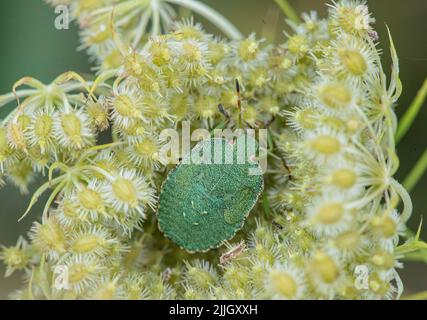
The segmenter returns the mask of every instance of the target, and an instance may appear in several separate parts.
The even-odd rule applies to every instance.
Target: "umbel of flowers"
[[[396,270],[401,265],[395,252],[399,237],[412,210],[410,198],[393,176],[398,166],[394,142],[396,123],[393,106],[401,92],[396,54],[391,41],[393,68],[390,82],[386,79],[376,46],[377,36],[365,3],[361,1],[342,1],[330,4],[328,17],[320,20],[314,12],[302,15],[303,23],[289,23],[294,31],[282,45],[271,45],[253,35],[242,39],[235,29],[228,29],[232,40],[226,40],[207,33],[191,19],[175,22],[172,4],[182,5],[201,13],[194,1],[177,1],[51,0],[52,5],[67,4],[81,27],[82,45],[98,61],[95,81],[87,81],[74,72],[66,72],[48,85],[27,76],[14,84],[12,93],[0,96],[1,105],[17,100],[17,106],[2,122],[0,129],[0,164],[2,177],[26,192],[35,175],[42,174],[46,181],[33,195],[28,212],[43,193],[49,194],[44,210],[27,216],[36,220],[27,237],[19,239],[16,246],[3,248],[1,257],[7,267],[6,277],[19,270],[24,272],[24,285],[11,296],[18,299],[169,299],[173,298],[196,299],[260,298],[289,299],[390,299],[401,295],[402,285]],[[181,122],[190,120],[192,126],[211,130],[220,126],[269,127],[269,167],[265,177],[265,191],[240,233],[223,246],[205,253],[191,254],[179,248],[158,231],[156,217],[157,199],[163,182],[173,166],[161,156],[160,149],[166,142],[159,134],[165,128],[181,129]],[[242,106],[237,108],[236,79],[241,84]],[[111,143],[97,144],[100,133],[111,135]],[[208,18],[221,19],[219,14],[209,11]],[[61,271],[66,270],[67,282],[61,283]],[[365,279],[358,279],[360,266],[365,271]],[[401,200],[403,210],[396,210]]]

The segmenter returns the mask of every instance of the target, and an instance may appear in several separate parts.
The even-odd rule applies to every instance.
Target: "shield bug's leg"
[[[245,121],[244,122],[243,115],[242,101],[241,94],[241,87],[239,82],[237,78],[235,82],[236,86],[237,104],[237,106],[239,115],[238,116],[238,123],[237,127],[240,129],[243,123],[248,127],[252,129],[254,129],[254,126],[251,125]],[[255,128],[259,128],[259,125],[255,124]]]
[[[275,121],[276,117],[274,116],[272,116],[271,119],[270,119],[266,122],[265,122],[264,126],[267,130],[271,124]]]
[[[242,253],[243,253],[246,248],[245,242],[243,241],[241,241],[237,246],[233,247],[228,251],[221,256],[220,259],[220,265],[224,265],[226,264],[238,256]]]
[[[218,108],[221,113],[222,114],[226,117],[227,121],[230,121],[230,117],[229,113],[225,110],[223,105],[221,103],[220,105],[219,103]]]

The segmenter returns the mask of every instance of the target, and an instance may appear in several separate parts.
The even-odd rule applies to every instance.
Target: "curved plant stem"
[[[427,78],[424,82],[417,95],[411,104],[409,108],[405,113],[400,121],[400,124],[397,130],[396,137],[396,143],[398,143],[406,134],[410,128],[421,108],[427,96]]]
[[[409,191],[407,192],[411,192],[427,170],[427,149],[426,149],[421,157],[413,168],[409,174],[405,179],[403,183],[404,187]]]
[[[48,212],[52,204],[55,200],[57,196],[61,191],[65,185],[67,181],[65,180],[58,184],[58,185],[51,194],[48,199],[45,205],[42,215],[42,220],[44,224],[47,220],[48,216]]]
[[[229,21],[222,15],[208,6],[200,2],[193,0],[167,0],[167,2],[179,5],[185,7],[209,20],[211,22],[227,35],[230,38],[234,40],[239,40],[243,38],[243,36],[239,30]]]
[[[401,214],[400,219],[403,223],[407,222],[411,215],[413,210],[413,206],[412,201],[409,195],[407,190],[399,183],[394,179],[392,178],[391,177],[390,184],[400,197],[403,203],[403,209]]]
[[[34,89],[28,89],[26,90],[22,90],[18,91],[14,94],[15,93],[10,93],[2,95],[0,95],[0,107],[1,107],[16,99],[16,97],[21,98],[32,94],[36,92],[36,90]]]
[[[424,292],[421,292],[414,294],[403,297],[403,300],[427,300],[427,291],[422,291]]]
[[[154,36],[160,34],[161,34],[160,12],[160,7],[158,1],[159,0],[152,0],[151,3],[151,7],[153,12],[152,29],[152,35]]]
[[[142,38],[145,30],[149,22],[150,18],[151,10],[153,9],[149,8],[144,12],[144,13],[136,30],[137,30],[133,41],[133,47],[135,47],[138,45]]]
[[[283,12],[288,18],[290,20],[296,23],[301,23],[301,21],[298,15],[291,5],[289,3],[287,0],[275,0],[276,4],[280,7]]]
[[[62,181],[63,177],[64,176],[60,176],[50,181],[45,182],[33,195],[27,208],[25,212],[18,220],[18,222],[19,222],[26,217],[26,216],[30,211],[34,205],[39,199],[41,195],[53,186],[54,186]]]

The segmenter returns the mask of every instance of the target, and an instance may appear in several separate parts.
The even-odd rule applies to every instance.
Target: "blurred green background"
[[[69,70],[90,74],[91,66],[85,53],[75,50],[79,44],[77,28],[73,25],[69,30],[55,30],[54,25],[55,14],[53,10],[41,0],[0,0],[0,93],[10,92],[14,82],[24,76],[32,76],[48,83],[59,74]],[[427,43],[425,35],[427,31],[427,0],[372,0],[367,2],[376,20],[376,28],[380,35],[384,66],[387,70],[390,63],[385,23],[390,27],[400,60],[401,68],[401,78],[405,88],[396,110],[400,116],[409,105],[427,75]],[[273,0],[206,0],[204,1],[224,14],[246,34],[253,32],[266,36],[270,40],[280,41],[285,40],[282,31],[285,27],[284,18]],[[0,191],[0,244],[7,245],[15,244],[18,236],[27,232],[33,220],[37,218],[34,212],[20,223],[16,222],[29,200],[20,196],[19,191],[8,185]],[[397,176],[401,182],[426,148],[427,144],[427,107],[425,104],[410,132],[399,145],[398,150],[401,162],[401,167]],[[408,293],[427,289],[427,265],[407,262],[404,269],[400,273]],[[424,177],[411,194],[414,204],[414,212],[409,225],[415,230],[423,216],[427,221],[427,176]],[[327,11],[324,0],[289,0],[298,12],[316,10],[321,15],[325,15]],[[19,276],[15,275],[7,279],[3,278],[4,268],[0,264],[0,299],[7,298],[7,294],[19,285]],[[427,227],[423,227],[423,237],[427,240]],[[6,110],[0,110],[0,118],[5,115]]]

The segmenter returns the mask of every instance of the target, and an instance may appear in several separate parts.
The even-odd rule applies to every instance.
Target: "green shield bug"
[[[263,190],[264,184],[262,173],[258,163],[252,161],[255,154],[255,149],[248,146],[256,144],[255,139],[248,135],[241,135],[234,143],[223,138],[213,138],[205,140],[199,143],[184,157],[182,161],[168,176],[162,187],[159,200],[158,216],[158,228],[169,238],[179,246],[190,252],[200,252],[218,247],[225,241],[230,239],[242,228],[247,217],[255,205]]]

